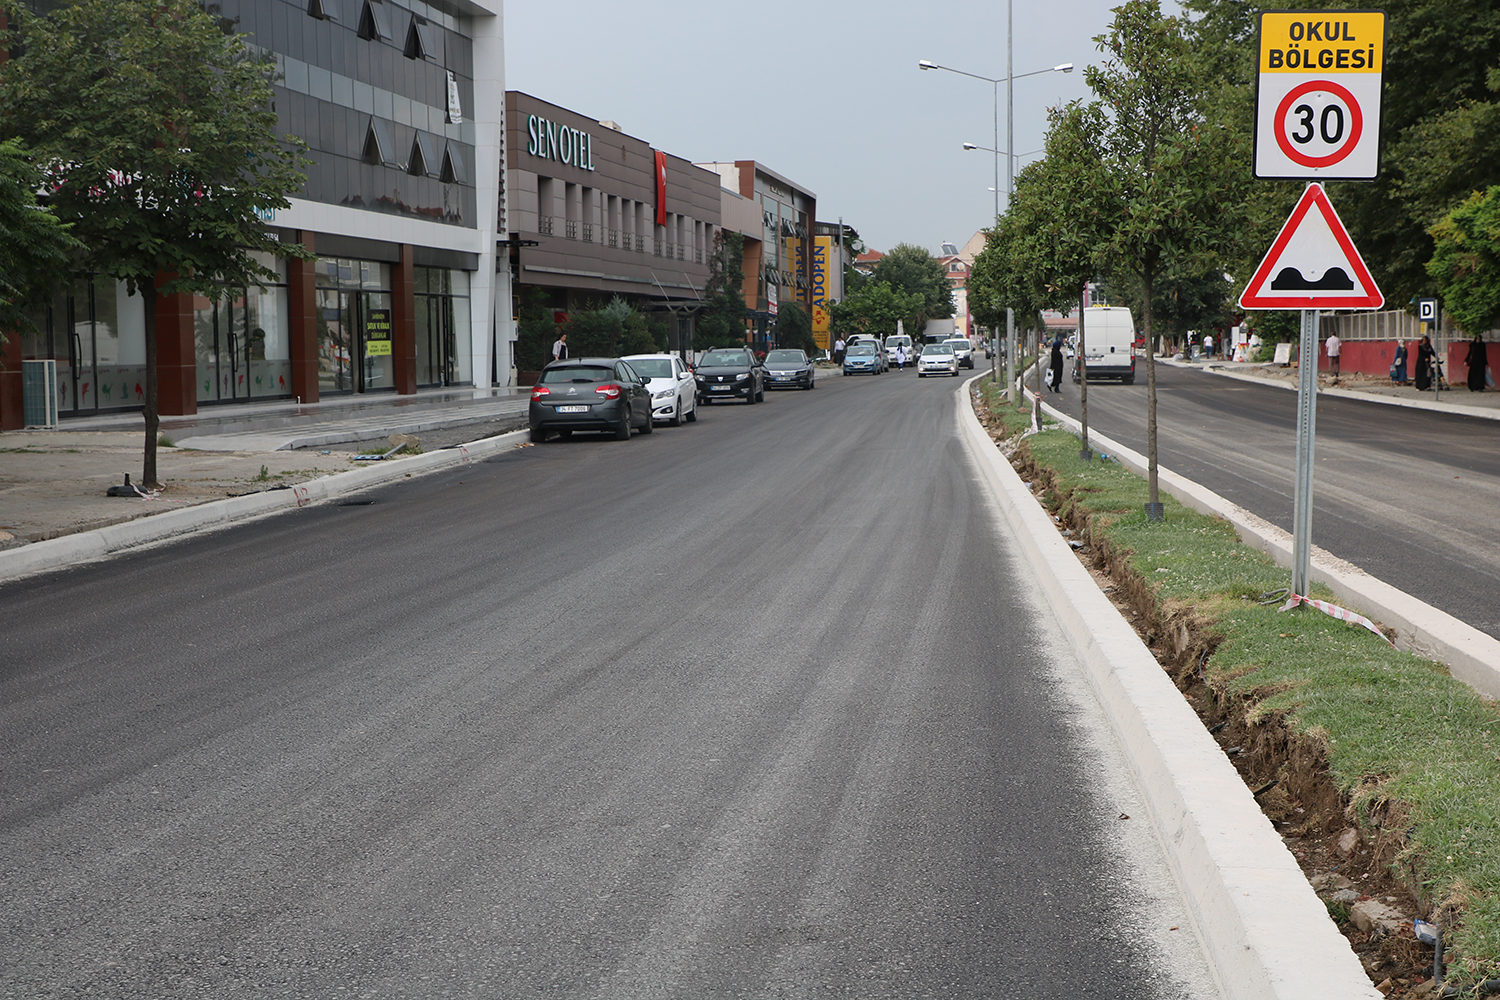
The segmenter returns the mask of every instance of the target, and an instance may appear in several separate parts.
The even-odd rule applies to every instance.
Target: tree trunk
[[[141,488],[152,489],[160,487],[157,478],[157,443],[159,423],[158,398],[156,315],[157,295],[154,278],[148,278],[137,285],[144,301],[144,322],[146,366],[145,402],[144,406],[145,432],[143,467],[141,478]]]
[[[1078,328],[1078,337],[1076,366],[1080,376],[1081,440],[1081,457],[1086,461],[1090,461],[1091,457],[1088,433],[1086,343],[1085,334],[1085,312],[1087,296],[1087,284],[1086,282],[1080,295],[1080,312]]]
[[[1148,411],[1147,416],[1148,458],[1148,503],[1159,504],[1158,469],[1157,411],[1155,348],[1152,331],[1152,313],[1154,269],[1148,265],[1142,272],[1143,295],[1142,312],[1144,331],[1144,341],[1147,346]]]

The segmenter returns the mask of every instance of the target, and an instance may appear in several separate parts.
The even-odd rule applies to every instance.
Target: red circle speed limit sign
[[[1332,81],[1317,80],[1304,83],[1291,90],[1278,104],[1275,119],[1277,126],[1275,137],[1283,153],[1292,161],[1306,167],[1329,167],[1343,160],[1356,148],[1363,131],[1363,115],[1358,101],[1348,89]]]
[[[1377,11],[1268,11],[1260,14],[1259,73],[1257,78],[1254,176],[1264,179],[1372,179],[1378,175],[1385,24],[1385,13]]]

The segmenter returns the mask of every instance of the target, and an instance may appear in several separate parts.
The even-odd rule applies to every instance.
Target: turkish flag
[[[659,150],[654,151],[656,179],[656,213],[655,224],[659,226],[666,226],[667,214],[665,202],[666,196],[666,152]]]

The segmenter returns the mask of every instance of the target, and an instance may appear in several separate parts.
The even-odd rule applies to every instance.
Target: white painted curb
[[[1397,630],[1396,646],[1447,665],[1453,676],[1488,698],[1500,698],[1500,641],[1368,574],[1357,567],[1313,545],[1310,564],[1310,579],[1330,587],[1340,604]],[[1229,520],[1245,543],[1270,555],[1278,565],[1290,569],[1293,559],[1293,538],[1289,533],[1210,490],[1159,466],[1158,484],[1185,506],[1205,514]],[[1103,451],[1137,474],[1145,477],[1149,466],[1146,457],[1090,429],[1090,447]],[[1080,422],[1043,402],[1043,411],[1076,434],[1081,432]]]
[[[1234,1000],[1303,1000],[1310,997],[1373,1000],[1380,997],[1298,866],[1219,747],[1133,629],[1099,589],[1024,484],[981,427],[968,402],[969,379],[959,389],[958,430],[995,495],[1023,557],[1031,567],[1122,744],[1225,997]]]
[[[380,484],[454,466],[509,450],[527,437],[528,431],[521,430],[454,447],[400,459],[389,460],[303,483],[292,488],[267,491],[170,510],[88,532],[83,532],[0,551],[0,581],[96,559],[193,531],[221,527],[250,518],[300,507],[312,502],[330,499]]]

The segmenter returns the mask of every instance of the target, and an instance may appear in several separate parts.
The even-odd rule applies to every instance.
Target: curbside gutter
[[[1413,597],[1313,545],[1309,578],[1330,587],[1341,604],[1397,630],[1396,646],[1447,665],[1453,676],[1489,699],[1500,698],[1500,641],[1456,618]],[[1271,556],[1279,566],[1290,569],[1293,559],[1293,535],[1208,489],[1159,466],[1159,485],[1190,509],[1229,521],[1245,543]],[[1137,475],[1146,476],[1149,465],[1146,457],[1090,429],[1090,445],[1103,450]],[[1079,421],[1043,403],[1044,412],[1077,435],[1081,432]]]
[[[1289,1000],[1308,997],[1379,998],[1355,954],[1329,918],[1325,907],[1223,753],[1135,631],[1100,590],[974,415],[967,390],[978,374],[959,387],[958,430],[983,477],[989,483],[1023,557],[1029,563],[1128,756],[1131,767],[1225,997],[1234,1000]]]
[[[438,451],[383,462],[306,482],[288,489],[271,490],[169,510],[91,531],[77,533],[0,551],[0,581],[60,568],[74,563],[103,558],[122,551],[196,531],[221,527],[240,521],[307,505],[389,482],[461,464],[503,452],[526,439],[527,431],[521,430]]]

